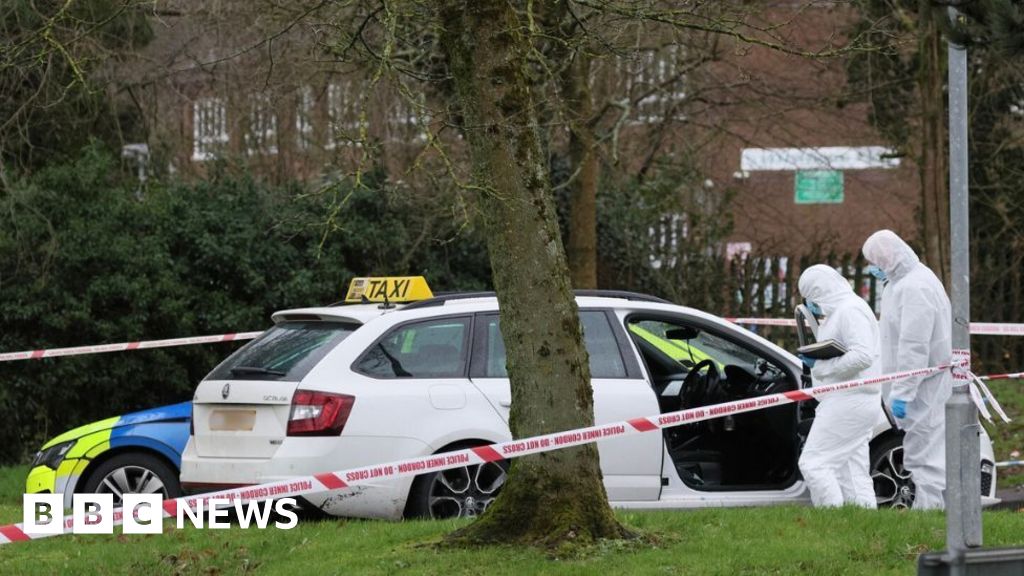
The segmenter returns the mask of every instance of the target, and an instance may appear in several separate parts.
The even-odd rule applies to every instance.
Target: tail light
[[[355,396],[314,391],[298,390],[293,397],[287,431],[287,436],[337,436],[341,434],[349,416],[355,400]]]

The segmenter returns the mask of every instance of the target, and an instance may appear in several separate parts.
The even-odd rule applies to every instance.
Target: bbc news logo
[[[112,534],[116,523],[122,523],[124,534],[159,534],[163,532],[163,497],[158,494],[123,494],[122,507],[114,508],[113,494],[74,494],[71,516],[67,518],[64,509],[64,496],[60,494],[25,494],[23,500],[23,531],[29,535],[44,535],[63,534],[68,528],[75,534]],[[293,529],[297,524],[298,518],[294,510],[297,506],[295,498],[281,498],[273,501],[245,502],[224,498],[197,499],[177,505],[175,519],[177,528],[181,529],[188,525],[201,529],[226,529],[232,527],[228,519],[233,511],[239,528],[267,529],[276,514],[273,526],[278,529]]]

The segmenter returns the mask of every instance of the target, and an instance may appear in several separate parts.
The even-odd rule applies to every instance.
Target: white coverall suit
[[[831,394],[820,399],[812,426],[799,461],[799,465],[815,506],[840,506],[847,503],[872,509],[877,505],[869,470],[869,447],[874,425],[883,417],[880,390],[874,385]],[[811,371],[813,386],[819,386],[880,375],[878,324],[872,311],[865,301],[855,294],[847,281],[831,267],[816,264],[804,271],[799,280],[799,289],[802,296],[820,307],[825,318],[818,331],[818,341],[835,340],[846,348],[847,352],[840,357],[816,361]]]
[[[881,230],[868,238],[863,248],[865,258],[885,272],[888,282],[883,294],[881,317],[882,368],[886,373],[924,368],[951,363],[952,354],[951,333],[952,318],[950,302],[942,284],[932,271],[920,262],[916,254],[899,236],[888,230]],[[952,391],[952,374],[945,371],[930,376],[906,379],[892,384],[888,402],[903,400],[907,403],[905,418],[896,420],[905,431],[903,461],[915,485],[914,509],[944,509],[943,493],[945,486],[945,417],[944,406]]]

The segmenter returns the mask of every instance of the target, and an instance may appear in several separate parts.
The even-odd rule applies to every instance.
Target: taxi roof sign
[[[433,294],[424,277],[419,276],[413,277],[366,277],[354,278],[351,282],[345,298],[345,303],[373,302],[386,303],[398,303],[418,301],[432,298]]]

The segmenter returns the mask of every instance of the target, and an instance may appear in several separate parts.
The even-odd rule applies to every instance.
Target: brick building
[[[712,73],[734,80],[736,86],[725,91],[724,99],[742,103],[714,117],[723,127],[723,136],[705,157],[706,169],[716,181],[728,182],[737,192],[733,206],[735,230],[730,239],[736,250],[749,246],[755,251],[787,255],[858,252],[864,239],[878,228],[890,228],[912,239],[917,233],[915,214],[921,197],[917,169],[910,158],[897,157],[870,124],[867,105],[854,102],[846,87],[846,56],[813,59],[756,46],[736,51],[728,61],[716,64]],[[840,38],[856,16],[847,3],[773,2],[777,9],[770,12],[772,23],[787,22],[783,35],[796,48],[812,52],[829,46],[829,39]]]
[[[913,239],[920,192],[917,171],[909,159],[895,157],[868,122],[868,110],[845,95],[845,57],[808,58],[725,38],[673,34],[631,34],[635,46],[599,60],[592,83],[597,104],[627,102],[628,120],[616,123],[621,137],[614,154],[622,156],[614,169],[637,170],[655,155],[686,155],[704,175],[704,196],[714,199],[708,210],[728,212],[734,227],[723,249],[730,254],[796,255],[857,252],[866,235],[885,226]],[[314,178],[371,162],[383,163],[392,174],[407,175],[409,166],[423,160],[428,131],[458,148],[461,139],[445,127],[444,107],[410,80],[402,82],[339,62],[328,34],[314,24],[281,29],[281,18],[263,17],[248,2],[232,1],[204,4],[182,0],[167,3],[154,23],[155,40],[119,73],[126,77],[146,121],[150,151],[160,166],[184,175],[202,174],[213,159],[224,156],[250,164],[271,179]],[[846,3],[773,1],[761,13],[777,38],[791,48],[817,51],[842,35],[855,16]],[[651,228],[652,243],[663,245],[686,233],[685,216],[668,214],[662,226]],[[727,206],[720,201],[729,192],[733,198]]]

